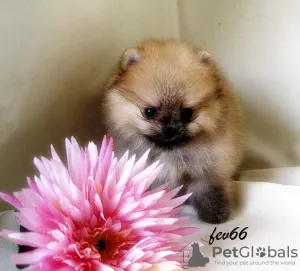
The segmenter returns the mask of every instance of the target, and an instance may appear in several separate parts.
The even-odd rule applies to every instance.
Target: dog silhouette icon
[[[192,246],[192,255],[188,262],[188,267],[203,267],[209,262],[209,258],[208,257],[204,257],[200,251],[200,248],[198,243],[194,242],[191,246]]]

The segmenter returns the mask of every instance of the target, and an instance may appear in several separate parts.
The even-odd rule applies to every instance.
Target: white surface
[[[283,185],[279,183],[286,183],[286,177],[290,180],[299,177],[299,169],[293,169],[268,170],[268,174],[264,171],[261,176],[261,171],[251,171],[252,177],[250,178],[249,172],[245,173],[243,180],[247,179],[249,182],[242,181],[236,183],[236,188],[242,199],[241,207],[239,212],[235,214],[234,218],[230,221],[217,227],[218,231],[229,232],[236,227],[244,228],[249,227],[247,231],[248,235],[244,241],[236,240],[215,241],[213,246],[218,246],[223,249],[235,247],[240,248],[244,246],[258,246],[265,247],[270,246],[277,249],[283,249],[288,245],[294,249],[298,249],[299,256],[295,260],[295,266],[289,266],[285,265],[275,266],[239,266],[240,259],[232,259],[239,262],[237,267],[228,267],[214,264],[215,259],[212,258],[212,247],[203,241],[200,241],[205,245],[200,249],[204,255],[210,257],[210,263],[204,268],[194,270],[219,271],[234,271],[239,270],[260,271],[264,270],[275,271],[300,270],[300,214],[297,210],[300,205],[300,185]],[[11,271],[16,269],[5,266],[9,261],[9,255],[17,248],[0,238],[0,270]],[[206,224],[200,223],[193,219],[194,223],[199,225],[200,229],[200,234],[188,237],[187,241],[199,241],[202,239],[208,241],[209,237],[213,230],[214,226]],[[16,226],[10,215],[0,216],[0,227]],[[275,179],[276,183],[272,183],[260,182],[262,175],[264,180],[271,181]],[[216,259],[227,262],[231,260],[221,257]],[[281,263],[282,259],[276,258],[263,260],[277,260]],[[288,170],[290,174],[285,177],[284,170]],[[252,259],[246,257],[245,261],[252,261]],[[258,257],[254,259],[261,261]]]
[[[3,271],[13,271],[20,270],[11,264],[10,258],[13,253],[17,253],[18,249],[17,245],[14,244],[3,238],[0,238],[0,270]],[[14,216],[12,211],[6,211],[8,212],[0,213],[0,229],[9,229],[17,231],[19,230],[19,226],[17,224]]]
[[[99,129],[101,122],[101,116],[92,116],[98,109],[98,104],[95,98],[96,93],[116,62],[117,58],[124,49],[146,38],[162,38],[173,37],[192,42],[211,51],[232,82],[234,87],[242,98],[246,116],[248,152],[245,167],[250,168],[264,168],[300,165],[300,113],[298,106],[300,99],[300,86],[298,82],[300,77],[300,1],[294,0],[191,0],[187,1],[161,0],[144,0],[116,1],[100,0],[81,1],[1,0],[0,6],[0,190],[14,190],[24,185],[25,176],[33,174],[32,159],[35,155],[47,154],[50,143],[60,146],[66,136],[75,135],[80,141],[93,140],[100,140]]]

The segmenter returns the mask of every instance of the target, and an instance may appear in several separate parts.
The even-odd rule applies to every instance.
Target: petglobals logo
[[[239,248],[235,247],[225,249],[220,247],[214,246],[212,253],[212,258],[215,258],[212,262],[216,265],[229,267],[230,266],[274,266],[286,268],[288,266],[296,266],[296,259],[298,256],[298,250],[287,246],[284,248],[275,248],[270,246],[264,247],[260,246],[256,247],[252,246],[243,246]]]
[[[220,255],[226,258],[257,258],[255,257],[264,258],[297,258],[298,256],[298,250],[296,249],[292,249],[289,245],[285,248],[281,248],[279,249],[269,246],[266,248],[259,246],[260,247],[248,246],[244,246],[240,248],[236,248],[236,247],[224,249],[216,246],[217,247],[213,247],[213,257]]]
[[[204,267],[207,265],[215,265],[227,267],[234,266],[238,266],[242,267],[249,266],[271,266],[278,267],[282,266],[283,270],[285,270],[287,266],[296,266],[299,255],[298,247],[297,249],[290,244],[280,247],[275,247],[271,245],[245,245],[248,234],[249,227],[242,228],[237,227],[228,232],[221,231],[220,232],[216,226],[207,240],[201,239],[201,241],[195,241],[188,244],[179,251],[181,254],[180,260],[183,269],[187,269],[195,267]],[[218,243],[219,240],[227,240],[235,240],[235,246],[221,247]],[[236,246],[238,239],[240,246]]]
[[[217,265],[228,266],[226,267],[233,266],[281,266],[284,268],[284,266],[295,266],[299,253],[298,249],[295,248],[290,245],[286,245],[282,247],[276,247],[269,245],[262,246],[260,245],[257,246],[253,245],[244,245],[248,236],[248,227],[243,228],[237,227],[233,229],[229,232],[218,231],[217,227],[215,227],[209,238],[207,242],[212,248],[212,252],[210,258],[210,263]],[[242,241],[241,246],[224,247],[218,246],[217,241],[226,239],[234,240],[238,240]]]

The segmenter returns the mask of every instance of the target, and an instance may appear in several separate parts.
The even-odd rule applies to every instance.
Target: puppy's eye
[[[153,107],[148,107],[150,108],[145,108],[144,110],[144,114],[147,119],[154,119],[157,115],[158,114],[157,109]]]
[[[191,108],[184,108],[183,110],[182,108],[181,115],[181,120],[185,123],[189,123],[192,119],[193,113],[193,109]]]

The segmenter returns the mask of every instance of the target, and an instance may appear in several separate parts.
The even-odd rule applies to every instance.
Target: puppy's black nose
[[[176,137],[178,133],[178,129],[175,128],[170,126],[167,126],[163,128],[163,135],[166,140],[170,140],[175,138]]]

